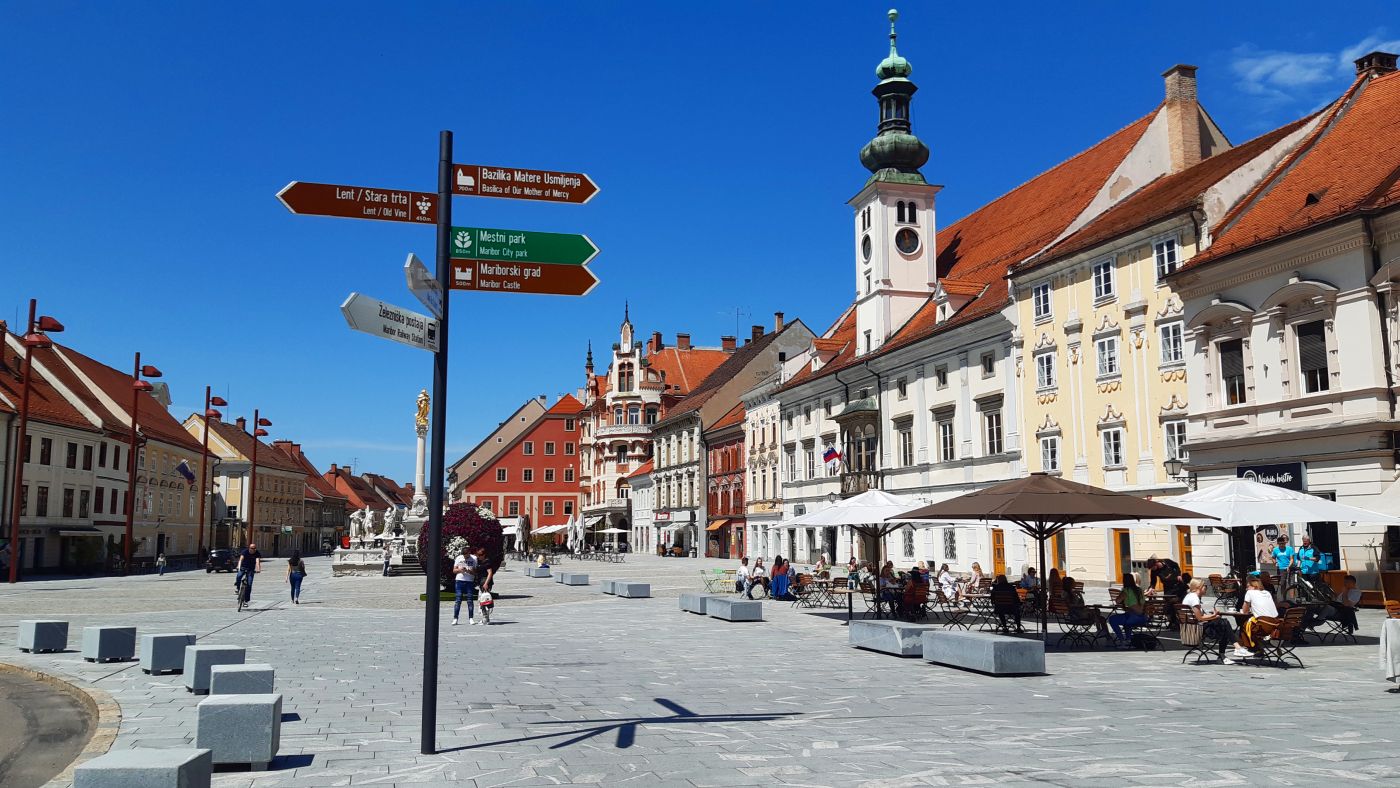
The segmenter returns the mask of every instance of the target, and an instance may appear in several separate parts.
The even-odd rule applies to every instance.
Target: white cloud
[[[1310,105],[1317,103],[1320,94],[1333,92],[1354,73],[1354,60],[1372,51],[1400,52],[1400,40],[1386,38],[1383,30],[1337,52],[1295,52],[1276,50],[1259,50],[1250,45],[1244,45],[1234,50],[1230,68],[1238,78],[1236,85],[1242,92],[1273,103],[1302,103]]]

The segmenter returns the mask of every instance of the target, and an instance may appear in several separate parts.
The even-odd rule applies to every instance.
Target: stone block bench
[[[848,643],[853,647],[902,656],[922,656],[924,649],[922,636],[925,632],[941,628],[934,625],[916,624],[899,621],[867,620],[852,620],[848,626]]]
[[[707,610],[708,600],[719,598],[723,598],[715,595],[688,592],[680,594],[680,610],[695,613],[701,615],[707,615]]]
[[[89,626],[83,628],[81,644],[81,657],[90,662],[127,661],[134,658],[136,650],[136,628],[125,626]]]
[[[561,573],[557,577],[557,582],[570,586],[585,586],[589,585],[589,575],[580,573]]]
[[[210,685],[210,672],[213,665],[243,664],[245,660],[245,649],[241,647],[221,645],[194,645],[186,647],[183,671],[184,682],[187,689],[196,694],[208,694]]]
[[[271,664],[224,664],[211,666],[209,689],[210,695],[259,694],[272,694],[274,690],[274,669]]]
[[[922,636],[923,658],[930,662],[995,675],[1016,675],[1041,674],[1045,673],[1044,644],[1041,640],[1019,638],[989,633],[938,629],[924,632]]]
[[[614,594],[618,597],[623,598],[650,598],[650,583],[632,582],[628,581],[614,580],[613,583]]]
[[[68,622],[60,620],[22,620],[19,626],[17,646],[21,651],[32,652],[59,652],[67,650]]]
[[[212,759],[210,750],[179,748],[166,749],[134,748],[115,750],[87,761],[76,767],[73,773],[73,788],[208,788],[211,784]]]
[[[264,770],[276,756],[280,745],[280,734],[282,699],[281,694],[248,694],[244,695],[212,695],[198,704],[195,746],[210,749],[214,765],[233,764],[248,764],[253,771]]]
[[[705,611],[708,616],[731,622],[742,621],[763,621],[762,601],[720,596],[712,596],[705,599]]]
[[[186,646],[196,645],[196,635],[188,633],[160,633],[142,635],[140,641],[140,664],[143,672],[154,675],[170,672],[179,673],[183,671]]]
[[[603,580],[601,584],[602,593],[610,595],[616,595],[615,585],[623,581],[613,580]]]
[[[547,578],[551,577],[551,572],[550,567],[538,567],[533,566],[523,569],[525,576],[533,578]]]

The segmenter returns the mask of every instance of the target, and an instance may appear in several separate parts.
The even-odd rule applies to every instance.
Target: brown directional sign
[[[579,296],[587,294],[599,281],[586,266],[539,263],[520,263],[478,260],[452,259],[451,289],[462,290]]]
[[[455,195],[519,199],[581,204],[588,202],[599,190],[588,174],[482,165],[453,164],[453,187]]]
[[[437,223],[437,197],[433,193],[378,188],[293,181],[277,194],[278,199],[293,213],[298,214],[430,224]]]

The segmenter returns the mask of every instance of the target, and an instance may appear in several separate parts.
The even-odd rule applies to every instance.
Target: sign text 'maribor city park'
[[[458,195],[532,200],[581,204],[589,201],[598,191],[598,187],[587,174],[582,173],[464,164],[453,164],[453,191]]]

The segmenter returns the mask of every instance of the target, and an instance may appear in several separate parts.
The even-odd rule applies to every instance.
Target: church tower
[[[912,133],[910,104],[917,87],[909,78],[913,66],[897,52],[895,23],[899,13],[890,9],[890,53],[875,69],[879,81],[872,91],[880,110],[877,135],[860,150],[860,161],[872,174],[860,192],[848,202],[855,210],[854,232],[857,316],[856,354],[860,356],[878,349],[931,296],[937,281],[934,197],[941,187],[928,184],[919,170],[929,159],[929,148]]]

